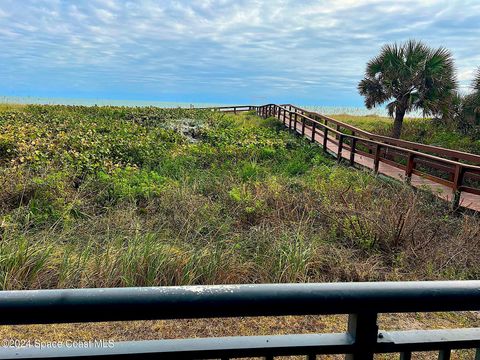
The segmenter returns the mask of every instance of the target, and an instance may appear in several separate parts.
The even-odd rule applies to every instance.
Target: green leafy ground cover
[[[408,186],[379,179],[368,173],[337,165],[314,145],[285,131],[275,119],[263,120],[250,113],[237,116],[199,110],[111,107],[33,106],[4,106],[0,112],[0,288],[6,289],[276,282],[476,278],[479,274],[480,246],[478,217],[450,213],[447,205],[426,193],[416,193]]]

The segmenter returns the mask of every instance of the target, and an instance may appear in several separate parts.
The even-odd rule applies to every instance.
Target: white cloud
[[[375,0],[313,1],[278,0],[264,1],[253,0],[163,1],[70,1],[25,0],[21,2],[0,1],[0,74],[5,79],[17,79],[18,84],[30,84],[28,89],[15,89],[15,82],[0,86],[0,92],[55,89],[79,93],[70,83],[81,83],[84,91],[108,93],[122,88],[122,96],[149,94],[198,94],[201,98],[208,90],[211,96],[242,98],[261,91],[273,100],[301,96],[304,101],[323,103],[323,99],[337,98],[340,103],[360,103],[361,99],[356,93],[356,84],[362,76],[366,61],[377,53],[382,44],[412,38],[422,39],[433,46],[446,46],[455,54],[461,85],[466,87],[475,66],[480,65],[478,49],[480,7],[477,1],[425,1],[403,0],[394,2]]]

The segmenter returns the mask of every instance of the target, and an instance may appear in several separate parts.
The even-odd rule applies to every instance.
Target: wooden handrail
[[[472,162],[480,165],[480,155],[473,154],[461,151],[446,148],[398,139],[393,138],[386,136],[375,134],[346,123],[321,114],[320,113],[308,110],[290,104],[280,105],[285,108],[288,107],[293,108],[296,112],[300,111],[312,115],[316,116],[333,123],[362,136],[372,140],[377,140],[384,143],[388,143],[413,150],[418,150],[430,152],[435,154],[442,155],[455,159]]]
[[[323,151],[328,151],[328,140],[338,145],[336,156],[340,162],[343,149],[351,151],[349,162],[354,165],[356,153],[373,159],[374,163],[373,167],[374,171],[378,172],[380,161],[405,170],[405,180],[409,181],[413,174],[426,178],[436,183],[444,185],[452,189],[453,195],[453,206],[458,207],[460,199],[460,193],[465,192],[480,195],[480,189],[464,184],[466,177],[480,182],[480,156],[455,150],[390,138],[386,136],[377,135],[313,111],[306,110],[290,104],[283,105],[272,104],[260,105],[223,106],[207,108],[199,108],[234,113],[255,110],[258,115],[264,117],[274,116],[288,128],[297,130],[297,123],[301,122],[302,135],[305,135],[305,127],[308,122],[311,131],[310,140],[314,142],[319,129],[323,134]],[[448,175],[448,180],[436,175],[425,172],[415,168],[417,163],[424,165],[436,170],[441,174]],[[358,144],[363,144],[371,150],[369,154],[356,148]],[[395,156],[404,155],[406,160],[406,164],[396,161]],[[393,160],[381,156],[382,151],[393,154]],[[341,128],[350,130],[352,134],[343,133]],[[471,162],[475,164],[464,163],[460,160]],[[346,144],[348,139],[352,147]],[[321,118],[324,123],[314,118]],[[334,124],[335,128],[327,125]],[[332,138],[327,134],[333,134]],[[449,158],[437,156],[442,155]]]
[[[410,153],[418,157],[421,157],[445,163],[456,166],[456,165],[460,165],[471,170],[480,171],[480,166],[465,164],[458,161],[448,159],[425,153],[416,150],[405,148],[398,146],[386,143],[379,141],[367,139],[354,135],[346,134],[340,131],[326,125],[322,124],[322,123],[307,116],[300,114],[300,117],[304,118],[304,119],[316,124],[316,127],[320,126],[337,135],[341,135],[345,137],[362,141],[367,141],[371,144],[403,152]],[[282,106],[278,106],[285,111],[290,111]]]
[[[464,179],[468,177],[480,183],[480,165],[480,159],[475,165],[462,162],[460,160],[472,161],[480,156],[448,149],[434,147],[422,144],[413,143],[381,136],[377,136],[336,120],[314,112],[307,111],[292,105],[283,105],[269,104],[252,107],[261,117],[275,116],[289,128],[298,132],[297,122],[301,122],[301,132],[304,136],[307,123],[311,132],[310,137],[311,142],[316,142],[316,135],[323,135],[323,150],[328,152],[327,141],[337,144],[336,156],[338,161],[342,160],[342,149],[350,150],[349,164],[355,164],[355,153],[372,158],[374,162],[373,170],[378,173],[380,161],[405,170],[405,178],[408,182],[414,174],[426,178],[436,183],[444,185],[452,189],[453,195],[453,207],[459,207],[460,193],[465,192],[480,195],[480,189],[465,184]],[[426,165],[449,177],[448,181],[436,174],[431,174],[415,168],[416,163]],[[370,148],[370,154],[366,153],[357,148],[357,144],[362,144]],[[399,155],[405,156],[406,165],[395,160]],[[382,150],[386,153],[393,154],[391,158],[381,157]],[[343,133],[340,128],[352,130],[353,134]],[[452,158],[451,159],[438,156],[439,152]],[[336,124],[335,128],[327,125],[329,123]],[[313,118],[320,117],[325,123]],[[410,146],[402,146],[405,142]],[[370,155],[373,148],[374,154]],[[435,153],[422,152],[421,150]],[[385,137],[388,141],[382,141]],[[329,134],[335,135],[331,138]]]

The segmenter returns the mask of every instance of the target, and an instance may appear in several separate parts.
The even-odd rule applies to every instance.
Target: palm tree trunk
[[[403,122],[406,110],[402,108],[397,108],[395,112],[395,116],[393,130],[392,137],[397,139],[400,138]]]

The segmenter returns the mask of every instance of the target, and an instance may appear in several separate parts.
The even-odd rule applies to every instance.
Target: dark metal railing
[[[0,323],[4,325],[140,320],[229,317],[337,314],[348,314],[348,330],[344,333],[280,335],[116,342],[110,346],[74,347],[6,347],[0,348],[0,359],[38,359],[53,358],[84,359],[108,357],[119,359],[216,358],[263,357],[271,360],[274,356],[303,355],[313,360],[318,354],[346,354],[346,359],[369,360],[377,353],[399,353],[400,359],[409,359],[414,351],[438,351],[441,359],[448,359],[453,349],[476,349],[476,359],[480,359],[480,328],[437,330],[378,331],[377,318],[379,313],[454,311],[480,311],[480,281],[443,281],[438,282],[389,282],[367,283],[289,284],[235,285],[135,288],[45,290],[0,291]]]

